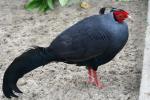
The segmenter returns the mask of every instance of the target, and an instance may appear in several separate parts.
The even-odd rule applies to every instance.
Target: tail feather
[[[22,76],[29,72],[40,66],[43,66],[47,64],[52,61],[54,61],[55,57],[52,51],[48,48],[38,47],[34,47],[34,48],[29,50],[25,52],[14,60],[7,69],[5,73],[4,74],[3,81],[3,85],[2,87],[4,95],[9,98],[14,97],[18,97],[18,96],[14,94],[14,91],[18,93],[22,93],[17,86],[18,85],[16,85],[19,78],[24,77]]]

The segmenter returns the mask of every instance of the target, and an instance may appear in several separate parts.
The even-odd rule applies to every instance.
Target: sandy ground
[[[110,0],[89,0],[92,6],[90,9],[86,10],[81,9],[78,5],[78,3],[72,5],[64,8],[58,7],[53,11],[49,11],[45,14],[34,13],[30,12],[24,10],[23,6],[24,2],[19,0],[1,0],[0,5],[0,81],[0,100],[7,100],[4,96],[1,90],[2,80],[4,72],[8,66],[13,60],[14,58],[22,53],[33,45],[48,46],[55,37],[62,31],[83,18],[98,13],[100,7],[111,5],[122,8],[128,10],[134,19],[134,21],[132,22],[128,20],[130,35],[129,40],[127,44],[123,50],[109,63],[99,67],[98,72],[101,77],[104,84],[109,86],[103,89],[99,89],[92,85],[85,82],[87,79],[87,71],[84,66],[80,67],[63,63],[51,63],[43,67],[41,67],[25,75],[18,83],[19,88],[25,93],[17,99],[12,100],[136,100],[138,99],[141,74],[141,70],[143,57],[144,39],[145,35],[146,20],[147,4],[147,0],[131,0],[131,2],[115,3],[111,4]]]

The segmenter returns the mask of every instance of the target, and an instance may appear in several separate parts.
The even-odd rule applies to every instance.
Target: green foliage
[[[68,2],[68,0],[59,0],[59,1],[61,5],[61,6],[65,6]]]
[[[54,1],[57,1],[55,0],[32,0],[28,1],[29,2],[25,5],[25,9],[26,9],[30,11],[31,11],[35,9],[36,9],[41,12],[44,12],[48,10],[49,9],[54,9]],[[68,2],[70,0],[59,0],[59,2],[61,6],[65,6]]]

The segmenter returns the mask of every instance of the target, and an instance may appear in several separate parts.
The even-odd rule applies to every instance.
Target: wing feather
[[[100,22],[101,21],[101,17],[100,19],[99,16],[94,16],[90,17],[83,20],[79,22],[70,28],[61,33],[51,44],[52,49],[56,52],[57,55],[64,59],[66,59],[72,61],[79,61],[92,58],[93,57],[100,55],[102,55],[109,46],[109,45],[111,41],[109,36],[110,36],[108,32],[104,30],[104,29]]]

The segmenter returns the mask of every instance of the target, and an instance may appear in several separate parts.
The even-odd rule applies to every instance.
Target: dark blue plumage
[[[22,93],[21,92],[16,85],[17,82],[19,78],[23,77],[23,75],[27,73],[40,66],[42,66],[48,64],[48,63],[53,61],[58,62],[63,62],[71,64],[75,64],[79,66],[83,65],[88,67],[89,69],[89,74],[91,74],[91,69],[96,71],[99,65],[105,64],[106,63],[113,59],[117,53],[121,50],[126,43],[128,39],[128,27],[126,23],[124,22],[118,22],[116,19],[120,18],[116,16],[115,17],[113,12],[110,12],[112,13],[91,16],[80,21],[63,32],[50,44],[50,46],[45,48],[41,47],[36,47],[27,51],[15,59],[10,65],[7,69],[4,75],[3,82],[3,92],[7,98],[16,97],[18,97],[12,92],[14,91],[20,93]],[[98,85],[97,79],[96,75],[92,76],[97,80],[94,80],[96,85]],[[105,11],[100,11],[103,12]]]
[[[98,66],[107,62],[113,58],[123,47],[127,41],[128,37],[128,28],[126,23],[119,23],[114,20],[113,13],[110,13],[105,15],[99,16],[101,15],[95,15],[84,19],[63,32],[52,42],[49,48],[51,48],[56,53],[59,58],[67,62],[71,62],[76,63],[80,65],[81,64],[79,63],[87,65],[85,64],[87,63],[91,66],[96,67],[93,69],[97,69]],[[95,61],[97,62],[95,66]]]

